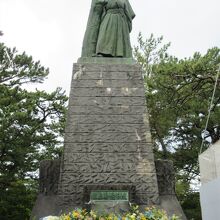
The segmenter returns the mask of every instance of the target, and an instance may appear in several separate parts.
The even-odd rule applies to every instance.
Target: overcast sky
[[[0,30],[4,31],[4,36],[0,38],[8,47],[15,47],[21,52],[26,51],[26,53],[33,56],[36,61],[40,60],[42,65],[49,67],[50,71],[49,79],[39,88],[50,90],[54,89],[59,86],[64,88],[68,94],[69,90],[72,70],[72,65],[80,57],[82,42],[87,21],[91,0],[0,0]],[[147,37],[152,33],[156,36],[164,35],[165,42],[171,42],[170,53],[180,58],[191,56],[196,50],[204,54],[210,48],[216,46],[220,47],[220,0],[129,0],[136,14],[133,24],[133,30],[131,34],[131,39],[132,45],[136,45],[138,32],[142,32],[143,36]]]

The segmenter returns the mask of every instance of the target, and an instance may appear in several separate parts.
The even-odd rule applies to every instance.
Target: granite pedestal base
[[[80,63],[74,64],[73,73],[64,141],[65,143],[63,156],[60,162],[60,167],[57,162],[54,169],[60,169],[55,185],[53,202],[48,198],[51,203],[51,212],[56,208],[56,213],[50,213],[48,208],[48,214],[55,214],[67,211],[77,207],[88,207],[90,198],[89,195],[90,190],[110,189],[114,190],[121,189],[126,189],[129,193],[129,202],[137,204],[141,206],[156,205],[160,204],[160,196],[168,194],[174,196],[173,187],[173,182],[163,190],[159,190],[158,185],[162,186],[165,179],[155,167],[148,116],[146,105],[144,83],[140,66],[129,61],[130,64],[122,64],[114,63],[111,58],[108,63],[102,63],[103,59],[98,63]],[[39,207],[46,201],[46,197],[51,195],[46,193],[50,192],[51,185],[54,180],[48,182],[49,174],[45,174],[52,170],[43,171],[48,181],[44,180],[45,186],[41,186],[40,196],[33,211],[33,215],[40,217]],[[158,167],[163,167],[158,162]]]

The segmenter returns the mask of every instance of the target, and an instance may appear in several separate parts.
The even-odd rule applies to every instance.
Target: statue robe
[[[82,53],[82,57],[90,57],[95,56],[99,54],[106,56],[119,57],[131,57],[132,55],[131,51],[130,38],[129,34],[132,28],[132,20],[135,16],[133,11],[128,0],[107,0],[102,3],[98,3],[100,0],[92,0],[92,2],[89,17],[85,34],[83,42]]]

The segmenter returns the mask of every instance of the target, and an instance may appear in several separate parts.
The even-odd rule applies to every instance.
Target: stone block
[[[106,132],[86,133],[65,133],[65,143],[145,143],[151,138],[150,133],[151,132],[141,133],[137,133],[137,131],[129,133],[110,132]]]
[[[160,203],[159,199],[157,195],[158,194],[152,193],[145,194],[144,192],[141,193],[136,193],[135,200],[135,204],[144,205],[146,205],[147,208],[147,206],[158,205]]]
[[[128,80],[143,79],[142,74],[141,72],[131,71],[133,72],[127,71],[106,71],[101,70],[95,71],[84,71],[83,67],[82,69],[77,69],[79,70],[74,72],[72,80],[77,80],[81,79],[94,80],[106,79],[113,80],[111,79],[120,80],[118,79]]]
[[[84,205],[83,202],[83,194],[79,192],[75,193],[74,193],[70,195],[58,195],[58,199],[59,198],[57,202],[57,206],[62,208],[62,210],[63,212],[70,211],[74,210],[74,208],[82,207]]]
[[[78,173],[66,172],[61,174],[61,176],[62,184],[66,185],[71,184],[86,184],[84,185],[93,184],[124,184],[145,183],[149,183],[149,184],[153,183],[157,183],[156,173],[145,173],[141,174],[131,173],[85,173]]]
[[[75,97],[97,97],[95,96],[104,97],[141,97],[145,97],[144,91],[143,93],[144,88],[110,88],[98,87],[86,88],[80,87],[76,89],[74,89],[72,90],[70,96],[70,97],[74,96]]]
[[[40,168],[39,177],[40,181],[39,182],[40,184],[39,189],[40,187],[39,192],[45,195],[53,195],[57,193],[59,179],[60,171],[60,160],[42,160],[40,164]]]
[[[67,125],[71,124],[75,125],[80,124],[140,124],[145,125],[143,121],[145,120],[145,114],[141,115],[114,115],[110,114],[108,115],[68,115],[68,119],[66,123]]]
[[[133,193],[132,197],[135,197],[136,193],[139,193],[139,198],[141,193],[146,194],[158,194],[158,191],[153,184],[154,183],[146,183],[144,184],[137,183],[133,184],[127,184],[113,185],[101,184],[97,185],[89,184],[76,184],[78,185],[70,184],[63,184],[59,191],[62,195],[74,195],[76,192],[81,193],[85,193],[85,189],[89,187],[90,191],[95,190],[131,190],[127,187],[130,186],[130,188],[134,187],[133,188],[132,194]],[[88,203],[89,201],[89,194],[85,195],[88,197]]]
[[[86,88],[90,87],[91,88],[98,87],[103,88],[101,87],[108,88],[144,88],[142,80],[137,79],[135,80],[130,81],[128,80],[122,80],[116,79],[110,80],[106,79],[102,79],[100,80],[79,80],[73,81],[71,85],[71,89],[82,88]]]
[[[75,63],[73,66],[73,76],[76,72],[81,71],[87,72],[92,74],[92,72],[117,72],[118,74],[121,72],[129,72],[133,74],[138,74],[142,73],[142,70],[140,65],[136,64],[137,65],[118,64],[113,64],[115,65],[109,64],[94,64],[96,63],[90,64],[79,64]]]
[[[122,115],[140,114],[147,114],[146,107],[142,105],[143,106],[139,106],[117,105],[104,105],[90,106],[86,105],[84,106],[80,105],[78,106],[74,105],[70,105],[69,107],[70,109],[68,114],[71,115],[89,115],[87,114],[96,115],[107,115],[111,114],[116,115]],[[149,123],[146,124],[149,125]]]
[[[78,163],[76,162],[83,163],[91,163],[98,162],[105,165],[106,167],[108,164],[109,163],[114,163],[118,164],[123,163],[144,163],[149,161],[147,160],[152,160],[155,158],[154,157],[152,153],[137,153],[139,154],[133,153],[86,153],[79,153],[69,154],[68,152],[64,152],[64,163]],[[119,170],[119,172],[123,172],[123,170]],[[120,167],[120,165],[117,166]]]
[[[174,173],[173,162],[169,160],[156,160],[155,163],[157,175],[157,179],[158,183],[159,193],[161,196],[166,195],[175,195],[175,177]]]
[[[114,106],[132,105],[133,106],[137,105],[138,106],[144,106],[145,104],[145,97],[138,97],[140,98],[134,97],[122,97],[124,98],[118,97],[74,97],[69,99],[69,105],[78,106],[100,106],[98,105],[105,106],[103,105],[109,106],[113,105]]]
[[[132,143],[65,143],[65,148],[67,152],[70,152],[74,154],[77,153],[102,153],[115,153],[119,152],[124,153],[137,153],[135,154],[142,153],[152,153],[153,155],[152,148],[152,143],[150,142],[146,142],[148,143],[140,143],[136,144]]]
[[[140,136],[139,134],[147,133],[151,132],[150,131],[149,125],[143,124],[76,124],[78,125],[71,124],[67,124],[66,127],[66,134],[69,131],[80,134],[81,133],[90,133],[88,134],[95,133],[128,133],[135,134],[136,138],[138,134],[139,137]]]
[[[101,161],[89,163],[90,162],[77,162],[79,161],[72,163],[65,163],[63,167],[63,172],[71,172],[90,173],[94,172],[97,173],[116,173],[122,171],[128,173],[151,173],[155,172],[155,170],[153,164],[153,159],[152,161],[148,161],[136,163],[122,162],[116,162],[118,163],[112,162],[101,162]]]

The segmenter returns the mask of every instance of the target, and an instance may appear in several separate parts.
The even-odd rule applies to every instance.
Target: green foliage
[[[34,62],[31,56],[27,56],[25,53],[21,54],[17,54],[16,48],[11,49],[4,46],[4,44],[0,43],[0,60],[1,64],[0,69],[1,73],[0,78],[0,83],[1,85],[14,86],[19,86],[26,83],[42,83],[49,72],[49,70],[41,66],[39,60],[38,62]]]
[[[36,176],[36,172],[39,166],[40,160],[53,158],[59,156],[62,143],[62,139],[64,129],[66,106],[67,98],[59,87],[52,93],[37,90],[33,92],[28,91],[22,87],[28,83],[42,83],[48,74],[49,70],[41,66],[39,62],[34,62],[32,58],[24,53],[19,55],[16,50],[8,48],[0,43],[0,200],[2,204],[0,207],[0,219],[28,219],[36,192]],[[11,209],[15,215],[12,217]]]
[[[25,181],[19,180],[18,180],[14,182],[11,182],[9,187],[5,190],[1,190],[0,213],[1,218],[2,220],[15,219],[26,219],[28,220],[33,206],[36,199],[36,195],[37,191],[36,181],[26,181],[29,187],[25,186]]]
[[[177,180],[190,186],[193,180],[197,179],[199,174],[198,165],[198,156],[201,145],[209,107],[220,60],[220,48],[210,48],[204,56],[197,52],[192,57],[183,59],[179,59],[168,54],[167,50],[170,44],[163,45],[162,37],[155,39],[152,34],[149,39],[144,40],[140,33],[138,40],[140,45],[134,49],[135,57],[142,66],[145,72],[146,94],[148,109],[150,116],[150,121],[154,143],[156,156],[160,158],[173,159],[177,175]],[[207,130],[208,136],[214,144],[220,137],[220,79],[218,81],[216,93]],[[185,189],[184,193],[194,195],[190,189]],[[205,141],[205,148],[210,144]],[[186,204],[186,197],[182,204]],[[187,216],[190,218],[193,216]]]
[[[140,65],[141,65],[145,72],[145,75],[143,76],[147,77],[151,76],[152,70],[153,65],[169,59],[167,52],[168,47],[169,49],[170,44],[171,43],[169,43],[162,45],[163,38],[162,36],[157,38],[156,39],[152,33],[149,38],[149,39],[144,40],[140,32],[138,36],[138,41],[139,45],[134,48],[134,55]]]
[[[178,198],[181,204],[188,219],[193,219],[198,220],[202,219],[201,212],[200,202],[199,197],[199,192],[195,191],[194,190],[190,188],[190,184],[186,181],[183,179],[179,179],[176,184],[176,192],[178,196]]]
[[[181,204],[188,219],[193,219],[198,220],[202,219],[201,210],[199,199],[199,192],[195,192],[191,191],[192,192],[188,192],[185,196],[185,199],[183,200]]]

